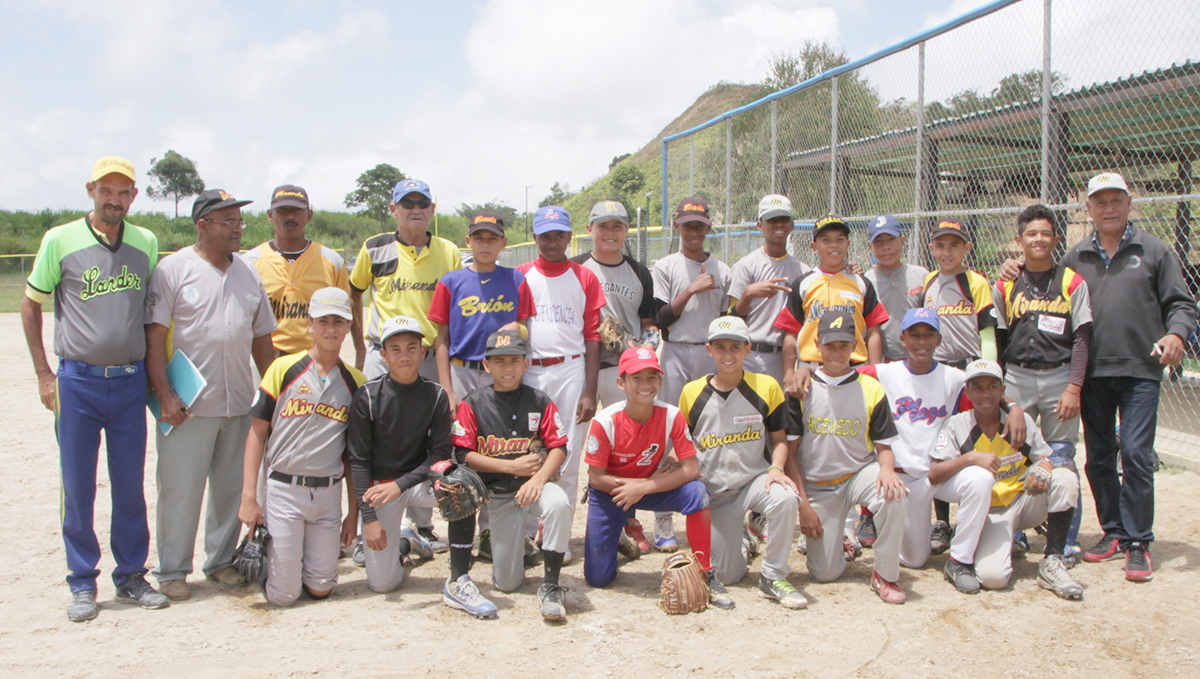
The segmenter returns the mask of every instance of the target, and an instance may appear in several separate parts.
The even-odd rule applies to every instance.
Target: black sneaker
[[[73,622],[84,622],[89,621],[97,617],[98,613],[98,606],[96,602],[96,589],[87,589],[72,593],[72,602],[68,608],[67,614],[69,619]]]
[[[932,525],[931,536],[931,554],[937,555],[943,553],[950,548],[952,537],[952,530],[948,523],[941,521],[937,521]]]
[[[1153,579],[1153,570],[1151,558],[1147,544],[1139,542],[1131,542],[1125,549],[1125,563],[1126,579],[1135,582],[1147,582]]]
[[[959,592],[966,594],[977,594],[980,590],[980,584],[972,565],[961,563],[949,557],[944,568],[944,576],[947,581],[954,585]]]
[[[707,583],[709,591],[709,602],[715,607],[724,610],[733,610],[736,604],[724,586],[717,578],[714,571],[710,570],[707,574]]]
[[[1109,561],[1120,557],[1123,551],[1123,548],[1118,539],[1112,536],[1105,535],[1094,547],[1086,551],[1083,555],[1083,560],[1087,562],[1094,563]]]
[[[145,609],[159,609],[167,607],[169,603],[168,597],[155,590],[145,579],[142,574],[129,576],[124,583],[116,588],[115,600],[124,603],[134,603]]]
[[[569,590],[557,584],[543,582],[538,591],[541,614],[545,620],[566,621],[565,598],[565,593]]]
[[[429,543],[435,553],[446,553],[449,549],[448,544],[439,537],[432,526],[417,527],[417,533]]]

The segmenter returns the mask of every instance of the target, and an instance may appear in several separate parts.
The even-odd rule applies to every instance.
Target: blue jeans
[[[1157,467],[1157,457],[1154,451],[1160,381],[1129,377],[1094,377],[1087,380],[1081,407],[1087,458],[1085,470],[1095,501],[1099,523],[1106,536],[1114,537],[1122,543],[1153,541],[1154,497],[1154,473]],[[1121,440],[1118,444],[1115,428],[1118,411],[1120,415]],[[1119,453],[1123,477],[1116,471]]]

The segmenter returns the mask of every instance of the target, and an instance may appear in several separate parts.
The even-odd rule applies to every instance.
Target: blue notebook
[[[188,408],[192,406],[201,391],[206,387],[207,383],[192,361],[181,350],[177,349],[167,367],[167,371],[170,384],[175,393],[180,397]],[[169,435],[173,429],[172,425],[162,421],[161,404],[152,392],[147,399],[147,404],[164,435]]]

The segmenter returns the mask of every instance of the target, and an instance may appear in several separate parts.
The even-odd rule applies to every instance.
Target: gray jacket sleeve
[[[1179,259],[1174,252],[1169,251],[1163,258],[1158,270],[1157,283],[1157,291],[1162,310],[1163,318],[1168,333],[1175,334],[1182,338],[1186,344],[1196,327],[1199,312],[1196,303],[1189,290]]]

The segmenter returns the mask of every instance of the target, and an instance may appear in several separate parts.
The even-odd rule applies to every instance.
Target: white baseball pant
[[[950,556],[959,563],[971,565],[975,562],[981,532],[987,519],[991,503],[992,487],[996,480],[991,472],[976,465],[971,465],[962,469],[938,486],[935,496],[939,499],[958,504],[955,531],[951,541]]]
[[[567,494],[573,509],[578,497],[579,470],[582,457],[582,451],[590,421],[575,424],[576,410],[586,382],[585,359],[581,357],[546,366],[531,365],[522,378],[524,383],[546,393],[554,403],[568,438],[567,455],[558,484]]]
[[[958,523],[968,527],[979,526],[986,515],[990,502],[991,479],[987,479],[986,490],[980,493],[978,485],[973,494],[968,487],[961,487],[959,483],[971,483],[964,478],[955,483],[948,482],[935,486],[929,483],[927,476],[916,477],[903,472],[898,474],[909,490],[906,524],[900,551],[900,563],[907,568],[923,568],[930,555],[930,544],[933,520],[931,507],[934,499],[958,503],[957,518]],[[966,538],[959,538],[956,532],[959,552],[955,552],[954,544],[952,540],[951,556],[967,553]]]
[[[1048,512],[1061,512],[1075,507],[1079,490],[1079,479],[1076,473],[1064,466],[1053,469],[1049,490],[1035,497],[1023,492],[1007,507],[997,507],[988,512],[978,543],[978,548],[975,554],[975,572],[983,589],[1001,589],[1008,586],[1012,575],[1011,552],[1014,531],[1032,529],[1046,521]]]
[[[530,517],[541,519],[543,528],[542,548],[547,551],[566,553],[570,537],[573,506],[565,491],[556,484],[549,483],[544,486],[540,499],[523,508],[518,505],[514,495],[493,496],[488,506],[491,521],[492,571],[492,582],[497,589],[504,592],[513,592],[521,586],[525,578],[523,561],[526,535],[526,525]]]
[[[823,533],[821,539],[807,539],[807,563],[811,578],[818,582],[829,582],[838,579],[847,567],[843,550],[844,520],[850,508],[856,505],[866,505],[873,513],[878,536],[873,548],[875,557],[874,569],[885,581],[896,582],[899,577],[899,554],[907,513],[908,497],[904,495],[887,503],[875,487],[880,470],[878,462],[872,462],[843,482],[835,485],[822,485],[806,482],[805,489],[810,502],[821,522]]]
[[[431,483],[424,482],[403,492],[400,497],[380,507],[375,508],[376,515],[385,532],[386,544],[383,550],[376,551],[364,543],[364,553],[368,584],[374,592],[385,593],[396,589],[403,582],[405,575],[399,552],[399,542],[405,508],[411,507],[427,508],[431,511],[436,505]]]
[[[316,592],[329,591],[337,581],[337,565],[340,548],[341,506],[343,482],[339,481],[323,488],[309,488],[268,478],[265,504],[263,508],[264,522],[271,536],[267,549],[267,578],[264,588],[265,599],[277,606],[290,606],[300,597],[303,585]]]
[[[766,547],[760,570],[762,576],[770,580],[783,580],[791,571],[788,562],[792,541],[798,519],[799,496],[793,491],[778,484],[772,484],[769,493],[766,487],[767,474],[761,474],[737,491],[727,493],[719,498],[714,497],[710,506],[712,532],[711,563],[718,580],[726,585],[739,582],[748,572],[748,558],[743,541],[745,514],[751,510],[765,515],[768,527]]]

